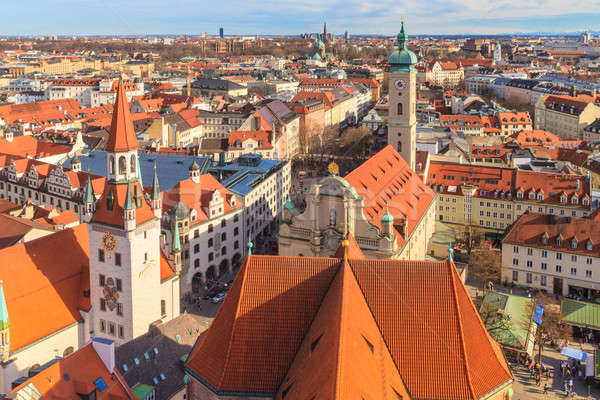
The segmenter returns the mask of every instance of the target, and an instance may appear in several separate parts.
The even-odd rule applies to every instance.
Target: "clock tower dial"
[[[401,91],[405,89],[407,84],[405,80],[401,79],[399,79],[395,81],[394,85],[396,89]]]

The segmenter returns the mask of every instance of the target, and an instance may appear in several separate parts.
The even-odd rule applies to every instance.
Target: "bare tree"
[[[481,246],[475,249],[472,249],[468,257],[469,271],[469,275],[474,277],[481,281],[482,281],[483,290],[485,295],[487,286],[489,282],[497,283],[500,282],[502,266],[501,253],[499,249],[489,248]]]
[[[538,360],[541,360],[541,355],[544,347],[549,344],[557,344],[562,341],[567,341],[572,339],[572,328],[564,322],[560,307],[551,297],[540,291],[536,296],[536,301],[532,302],[531,315],[533,316],[535,309],[539,304],[543,309],[542,324],[538,326],[535,339],[535,343],[538,347]]]

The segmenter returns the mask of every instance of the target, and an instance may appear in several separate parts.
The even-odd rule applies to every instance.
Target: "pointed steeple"
[[[8,311],[7,308],[4,293],[3,286],[3,282],[4,281],[0,280],[0,331],[7,329],[8,329],[9,325]]]
[[[397,34],[398,44],[398,49],[401,50],[405,50],[407,46],[408,40],[408,36],[405,30],[404,26],[404,22],[402,19],[401,25],[401,29],[398,35]]]
[[[159,183],[157,175],[157,167],[156,162],[155,160],[154,167],[154,173],[152,187],[152,200],[159,200],[160,198],[160,192]]]
[[[92,184],[91,183],[91,179],[89,174],[88,173],[88,178],[86,183],[85,192],[85,202],[88,203],[94,203],[96,199]]]
[[[137,165],[136,164],[138,178],[140,185],[141,188],[145,187],[144,186],[142,181],[142,177],[140,165],[139,157],[136,157]]]
[[[250,234],[248,236],[248,241],[247,245],[248,251],[248,256],[252,255],[252,249],[253,245]]]
[[[173,229],[173,240],[172,253],[180,253],[181,251],[181,246],[180,237],[179,233],[178,222],[176,218],[174,218]]]
[[[127,189],[125,201],[124,206],[124,210],[133,210],[135,209],[134,205],[133,198],[131,191],[131,186],[129,182],[127,185]]]
[[[105,148],[106,152],[126,152],[138,149],[138,143],[130,113],[129,106],[124,85],[120,82],[118,85],[116,99],[113,109],[111,128],[110,134],[106,143]]]

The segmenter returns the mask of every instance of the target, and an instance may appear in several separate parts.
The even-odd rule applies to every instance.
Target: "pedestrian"
[[[543,394],[547,395],[548,393],[548,385],[546,382],[544,386],[544,390]]]
[[[569,390],[572,392],[574,389],[573,384],[573,380],[571,377],[569,380]]]
[[[540,386],[541,382],[540,375],[536,373],[535,379],[536,381],[536,386]]]

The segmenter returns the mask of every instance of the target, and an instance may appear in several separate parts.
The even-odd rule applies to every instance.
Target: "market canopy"
[[[600,305],[592,303],[584,302],[571,299],[562,299],[561,304],[561,311],[564,321],[571,325],[587,328],[591,328],[596,330],[600,330]]]
[[[584,362],[587,358],[587,353],[583,352],[579,350],[567,347],[564,347],[561,351],[561,355]]]

